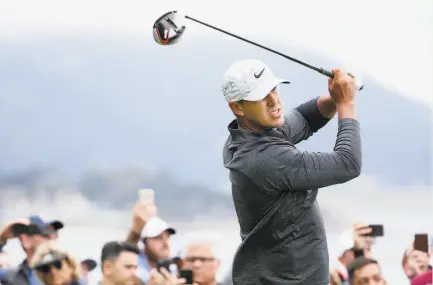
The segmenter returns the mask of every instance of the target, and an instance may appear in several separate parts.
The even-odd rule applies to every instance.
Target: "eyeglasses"
[[[186,262],[191,263],[195,263],[196,261],[200,261],[202,263],[210,262],[215,260],[215,258],[213,257],[187,257],[183,260]]]
[[[57,269],[61,269],[62,267],[62,261],[58,260],[51,263],[36,267],[35,269],[40,272],[45,274],[50,272],[53,266]]]

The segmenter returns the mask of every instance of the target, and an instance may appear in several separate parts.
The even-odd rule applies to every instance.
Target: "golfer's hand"
[[[355,93],[356,90],[354,78],[349,75],[341,69],[333,69],[334,77],[333,79],[331,78],[328,79],[328,90],[330,95],[334,101],[337,105],[342,104],[349,104],[354,103]]]

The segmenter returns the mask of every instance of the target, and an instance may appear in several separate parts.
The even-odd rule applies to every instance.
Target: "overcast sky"
[[[75,0],[71,1],[45,0],[0,0],[0,41],[14,41],[42,35],[89,34],[131,35],[152,42],[151,27],[155,19],[165,12],[176,9],[191,16],[237,33],[250,36],[252,40],[264,34],[291,45],[304,46],[317,52],[326,54],[360,70],[368,72],[382,83],[401,92],[414,99],[433,104],[433,58],[432,54],[433,48],[433,0],[382,0],[378,1],[368,0],[361,1],[357,0],[270,0],[262,1],[232,0],[209,0],[205,1],[191,0],[137,1],[129,0]],[[202,33],[216,33],[207,29],[190,23],[188,34],[198,35]]]

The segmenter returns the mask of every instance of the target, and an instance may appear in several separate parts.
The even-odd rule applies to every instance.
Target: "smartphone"
[[[364,235],[365,236],[376,237],[380,237],[384,236],[384,226],[379,224],[372,224],[367,226],[373,230],[369,233]]]
[[[157,265],[158,272],[160,272],[161,268],[165,268],[166,270],[170,272],[170,267],[172,263],[173,265],[173,263],[172,259],[165,259],[161,260],[158,260]]]
[[[428,234],[415,234],[414,247],[415,250],[417,250],[428,253],[429,251],[428,238]]]
[[[185,278],[186,282],[186,284],[193,284],[193,271],[191,270],[181,270],[180,272],[180,276],[181,278]]]
[[[139,199],[141,202],[148,203],[154,203],[154,193],[153,189],[139,189],[138,191]]]

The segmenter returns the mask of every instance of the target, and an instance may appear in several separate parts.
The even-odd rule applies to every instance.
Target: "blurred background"
[[[190,22],[184,39],[175,46],[158,46],[153,40],[151,27],[156,18],[170,10],[177,10],[315,65],[327,68],[344,67],[357,71],[364,78],[365,88],[357,97],[357,110],[363,137],[363,175],[352,182],[322,189],[318,197],[325,218],[331,250],[341,233],[358,221],[385,225],[385,236],[377,240],[374,251],[390,284],[408,284],[401,266],[402,253],[417,232],[433,234],[431,204],[432,169],[431,164],[433,83],[432,2],[427,0],[407,1],[312,1],[196,1],[82,1],[15,1],[0,0],[0,223],[37,213],[64,221],[66,225],[59,240],[80,258],[91,256],[98,261],[102,243],[108,240],[126,238],[138,188],[153,188],[159,214],[181,233],[172,240],[176,249],[183,234],[201,228],[223,234],[225,246],[220,249],[224,258],[220,277],[229,269],[233,253],[240,242],[239,229],[231,197],[228,173],[222,163],[222,147],[228,135],[227,126],[233,118],[220,91],[222,75],[232,61],[243,58],[257,58],[266,62],[278,76],[288,78],[293,83],[280,89],[286,110],[327,91],[327,78],[261,49]],[[298,148],[312,151],[332,151],[338,125],[334,121]],[[23,257],[18,241],[11,241],[7,249],[17,264]]]

